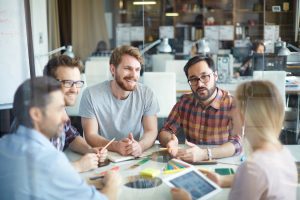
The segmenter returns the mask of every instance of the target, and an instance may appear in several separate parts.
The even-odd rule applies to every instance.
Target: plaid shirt
[[[65,132],[61,134],[61,136],[56,138],[52,138],[51,141],[54,146],[59,150],[65,150],[74,139],[78,136],[80,136],[80,134],[75,127],[74,128],[71,124],[70,118],[64,125],[64,130]],[[60,141],[63,140],[65,141]]]
[[[165,124],[161,131],[167,131],[176,134],[179,129],[183,128],[187,140],[193,143],[203,145],[219,145],[223,144],[227,142],[231,142],[235,147],[235,154],[239,154],[242,150],[241,145],[241,137],[238,135],[233,135],[232,130],[233,125],[232,122],[232,117],[230,116],[230,112],[233,106],[232,103],[233,99],[231,95],[227,92],[218,88],[217,89],[217,94],[214,100],[209,105],[204,108],[200,105],[199,101],[194,96],[192,93],[183,95],[173,108],[167,119]]]

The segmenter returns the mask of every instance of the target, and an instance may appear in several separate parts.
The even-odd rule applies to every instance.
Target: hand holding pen
[[[176,136],[174,135],[176,134],[172,134],[171,137],[171,141],[170,139],[166,146],[170,155],[173,157],[175,157],[177,155],[178,151],[178,140]]]

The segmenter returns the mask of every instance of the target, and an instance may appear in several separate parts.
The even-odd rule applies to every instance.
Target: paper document
[[[114,152],[108,151],[108,159],[113,162],[119,162],[129,160],[135,159],[135,157],[133,156],[123,156],[116,152]],[[142,155],[138,157],[145,157],[151,155],[153,152],[158,151],[160,150],[155,148],[151,148],[142,153]]]

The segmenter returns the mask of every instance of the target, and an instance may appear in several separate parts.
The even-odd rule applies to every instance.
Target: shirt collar
[[[22,125],[20,125],[17,130],[16,133],[22,136],[33,140],[41,144],[42,145],[47,147],[48,146],[53,147],[53,146],[48,138],[41,133],[32,128],[28,128]]]
[[[217,92],[216,96],[210,104],[209,106],[210,106],[216,109],[216,110],[220,109],[221,105],[221,100],[223,96],[223,94],[222,90],[221,90],[218,88],[216,88]]]

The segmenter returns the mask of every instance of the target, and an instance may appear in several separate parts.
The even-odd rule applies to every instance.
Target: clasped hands
[[[117,147],[118,147],[117,151],[123,156],[131,155],[135,157],[139,157],[142,153],[142,148],[138,141],[135,140],[132,133],[129,133],[128,137],[121,140],[117,142]]]
[[[196,145],[187,141],[186,140],[186,144],[190,147],[186,149],[179,149],[178,146],[178,141],[177,137],[173,134],[172,133],[171,140],[167,143],[166,147],[168,148],[168,151],[172,157],[178,158],[184,161],[189,162],[197,162],[202,161],[207,159],[207,153],[206,149],[202,149]]]

